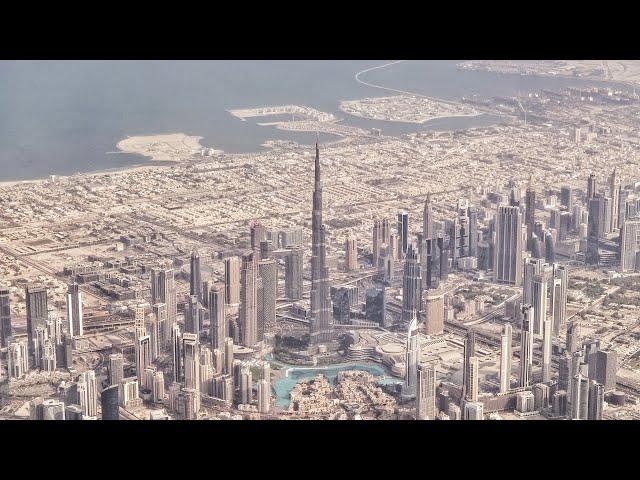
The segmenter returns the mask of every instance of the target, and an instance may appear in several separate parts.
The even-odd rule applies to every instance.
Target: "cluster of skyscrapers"
[[[638,233],[637,200],[629,198],[629,190],[621,188],[621,183],[614,169],[609,182],[609,195],[597,193],[595,176],[589,176],[585,200],[589,210],[573,203],[574,192],[566,186],[561,189],[561,208],[551,210],[550,227],[546,232],[536,218],[535,192],[530,182],[526,192],[524,213],[514,188],[510,196],[509,205],[500,205],[488,237],[493,260],[494,280],[499,283],[522,287],[522,298],[516,302],[512,320],[519,331],[518,367],[517,378],[512,377],[514,361],[513,338],[514,326],[510,323],[504,324],[500,346],[499,390],[493,394],[504,399],[478,403],[478,358],[476,354],[476,332],[470,329],[464,344],[462,384],[459,409],[453,405],[449,416],[461,415],[464,419],[483,418],[484,405],[515,401],[514,408],[524,414],[534,411],[545,411],[549,416],[577,419],[601,419],[605,393],[614,391],[616,384],[617,356],[615,350],[601,350],[599,341],[586,338],[581,345],[578,339],[579,323],[575,320],[567,324],[567,293],[569,281],[568,267],[556,262],[554,249],[556,237],[564,241],[569,231],[578,232],[582,243],[576,252],[583,251],[586,263],[609,265],[610,259],[618,258],[621,272],[636,271],[640,237]],[[424,418],[425,398],[419,397],[417,405],[417,418]],[[555,339],[566,329],[566,346],[554,347]],[[554,360],[558,361],[558,376],[551,375]],[[410,279],[416,276],[410,269],[405,269],[405,277]],[[539,371],[534,371],[534,356],[538,357]],[[412,299],[414,295],[403,292],[403,298]],[[420,379],[426,378],[431,386],[431,377],[420,374]],[[435,388],[428,387],[429,395],[435,395]],[[461,251],[457,238],[454,250]],[[524,257],[525,245],[530,254]],[[413,263],[414,259],[410,249],[409,258]],[[425,218],[430,210],[425,206]],[[534,355],[538,347],[540,355]]]
[[[373,221],[371,260],[378,283],[366,291],[365,320],[406,334],[403,397],[415,400],[417,419],[453,418],[482,419],[489,401],[509,405],[524,415],[534,411],[545,411],[551,416],[584,419],[601,419],[605,393],[615,389],[616,352],[602,349],[596,340],[578,340],[578,323],[567,319],[568,268],[556,260],[570,248],[570,234],[578,234],[574,252],[588,264],[607,265],[619,260],[621,273],[640,270],[640,205],[623,186],[614,169],[606,192],[598,192],[595,176],[590,175],[582,203],[570,187],[560,188],[560,205],[551,202],[548,225],[536,218],[536,208],[542,208],[530,179],[523,200],[515,184],[508,195],[492,193],[492,211],[459,199],[453,217],[436,222],[431,194],[425,200],[420,230],[411,234],[409,212],[399,211],[393,232],[387,217]],[[234,359],[234,347],[260,353],[276,323],[279,259],[284,265],[284,299],[296,302],[303,298],[304,252],[301,231],[294,229],[272,234],[261,224],[253,221],[250,228],[251,251],[224,259],[224,282],[202,281],[201,257],[196,249],[190,255],[189,291],[184,300],[184,324],[178,323],[178,302],[174,266],[164,263],[150,270],[150,304],[133,307],[135,377],[122,352],[113,352],[108,358],[107,386],[101,390],[91,369],[59,387],[58,398],[32,402],[32,419],[97,419],[99,398],[103,419],[119,419],[124,410],[140,406],[143,397],[154,404],[165,404],[186,419],[196,419],[203,404],[253,409],[264,416],[272,412],[270,363]],[[487,341],[480,332],[468,327],[464,340],[460,386],[444,391],[437,379],[438,359],[422,359],[421,335],[436,336],[445,333],[446,282],[452,273],[482,272],[495,282],[521,291],[500,336],[498,388],[488,392],[494,400],[487,400],[481,391],[481,355],[478,343]],[[82,291],[74,281],[66,294],[66,323],[49,309],[46,287],[34,283],[26,286],[27,342],[13,340],[8,289],[0,289],[0,343],[7,353],[9,378],[21,379],[32,369],[50,372],[62,367],[72,368],[74,341],[84,335]],[[351,324],[351,307],[359,302],[356,286],[331,286],[327,256],[327,231],[323,221],[323,189],[319,149],[316,143],[312,216],[309,336],[311,348],[336,340],[336,326]],[[390,321],[385,290],[395,279],[397,264],[402,271],[400,312]],[[345,272],[358,270],[358,250],[355,236],[349,232],[344,242]],[[566,330],[564,348],[556,340]],[[170,371],[159,359],[170,358]]]

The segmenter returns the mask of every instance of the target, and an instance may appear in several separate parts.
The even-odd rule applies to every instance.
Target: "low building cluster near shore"
[[[474,109],[467,105],[454,102],[448,102],[420,96],[402,95],[387,97],[377,97],[346,101],[341,102],[340,109],[344,112],[356,116],[376,120],[422,124],[437,118],[460,116],[473,116],[479,114]]]

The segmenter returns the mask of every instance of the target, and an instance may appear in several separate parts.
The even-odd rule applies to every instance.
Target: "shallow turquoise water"
[[[282,408],[287,408],[290,403],[289,393],[299,381],[313,379],[317,374],[322,374],[326,376],[333,385],[334,385],[339,372],[346,370],[354,370],[365,371],[377,377],[380,384],[400,383],[403,381],[393,377],[381,366],[376,364],[360,363],[350,363],[322,366],[324,367],[302,367],[290,366],[271,360],[274,364],[281,365],[286,372],[286,376],[276,381],[273,388],[277,397],[276,405]]]

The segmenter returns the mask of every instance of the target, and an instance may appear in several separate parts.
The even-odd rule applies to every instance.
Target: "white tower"
[[[510,379],[512,364],[512,326],[508,322],[504,327],[501,337],[500,376],[500,393],[507,393],[510,387]]]

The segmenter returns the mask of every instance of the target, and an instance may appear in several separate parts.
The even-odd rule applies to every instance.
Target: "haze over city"
[[[640,416],[640,214],[638,61],[377,61],[0,61],[0,196],[0,420],[631,420]]]

